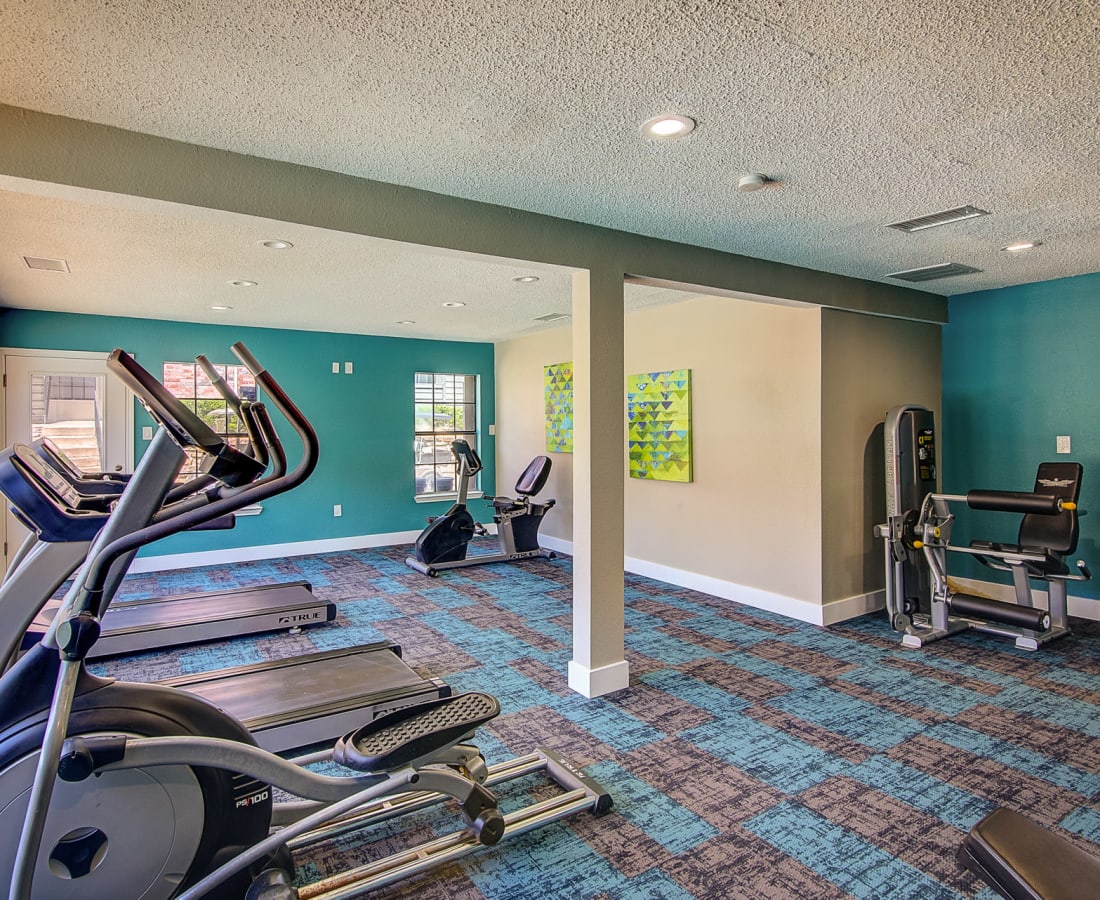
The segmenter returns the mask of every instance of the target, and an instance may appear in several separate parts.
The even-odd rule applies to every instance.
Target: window
[[[103,376],[31,373],[31,439],[36,440],[43,437],[49,438],[79,470],[90,473],[100,473],[104,467],[102,440],[103,423],[102,394],[105,386]]]
[[[415,492],[417,496],[457,490],[458,466],[451,449],[451,442],[463,438],[477,452],[477,375],[430,373],[416,373],[414,385],[414,452]],[[469,487],[473,491],[477,482],[476,475]]]
[[[234,410],[221,396],[198,365],[192,362],[183,363],[165,362],[163,368],[163,382],[170,392],[192,410],[229,444],[242,451],[247,451],[249,442],[245,426]],[[216,369],[242,400],[255,401],[257,396],[254,377],[243,365],[214,365]],[[184,482],[200,474],[201,452],[191,448],[177,481]]]

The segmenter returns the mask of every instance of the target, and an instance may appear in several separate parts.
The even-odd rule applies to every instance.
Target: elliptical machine
[[[1067,582],[1088,580],[1092,575],[1083,561],[1077,560],[1075,575],[1064,560],[1076,550],[1079,532],[1077,504],[1083,468],[1077,463],[1040,463],[1033,491],[970,490],[964,495],[938,493],[933,412],[918,406],[898,406],[888,412],[884,430],[888,523],[875,527],[876,536],[884,539],[886,574],[886,606],[892,627],[903,634],[902,645],[916,648],[968,629],[1012,637],[1019,649],[1036,650],[1042,644],[1069,633],[1067,607]],[[951,545],[952,502],[964,502],[970,509],[1023,514],[1015,544],[972,539],[967,546]],[[946,553],[967,553],[991,569],[1012,573],[1016,602],[1006,602],[952,589],[947,578]],[[1036,605],[1030,582],[1035,579],[1047,584],[1047,609]]]
[[[259,748],[247,728],[213,704],[179,689],[99,678],[88,673],[84,661],[98,637],[100,621],[137,550],[145,544],[293,488],[306,479],[317,463],[317,438],[305,417],[243,345],[232,348],[298,435],[304,451],[293,472],[253,482],[239,475],[255,462],[228,446],[121,349],[113,352],[107,364],[145,402],[161,426],[111,516],[101,529],[47,636],[0,679],[0,881],[9,883],[9,900],[93,900],[110,897],[170,898],[235,897],[293,898],[286,844],[307,842],[317,828],[339,818],[338,830],[393,817],[395,810],[419,808],[444,796],[457,800],[467,828],[451,838],[434,841],[432,849],[372,863],[366,872],[342,873],[341,895],[391,882],[500,839],[506,831],[517,834],[584,809],[603,812],[611,799],[595,782],[548,750],[492,770],[466,738],[500,711],[495,698],[477,691],[428,701],[382,715],[341,739],[331,753],[303,758],[302,764],[329,758],[359,774],[342,777],[319,775]],[[489,784],[543,770],[568,791],[546,803],[501,816]],[[205,492],[163,505],[185,457],[184,446],[204,453],[206,472],[219,483]],[[272,786],[297,795],[302,801],[273,804]]]
[[[467,498],[470,479],[483,469],[480,458],[466,440],[453,441],[451,447],[459,467],[458,495],[455,504],[442,515],[429,520],[428,527],[419,535],[415,544],[415,555],[406,558],[405,565],[434,578],[442,570],[538,557],[555,558],[555,553],[538,545],[538,531],[546,512],[556,504],[554,499],[538,504],[532,499],[545,485],[551,469],[551,460],[545,456],[535,457],[520,476],[515,485],[516,498],[497,496],[483,498],[492,503],[499,547],[499,553],[467,557],[468,544],[475,534],[487,533],[467,509]]]

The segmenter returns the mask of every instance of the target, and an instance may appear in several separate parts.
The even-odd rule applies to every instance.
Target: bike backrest
[[[551,459],[546,456],[537,456],[529,464],[520,476],[515,485],[515,493],[520,496],[528,497],[537,494],[544,486],[549,476],[552,464]]]

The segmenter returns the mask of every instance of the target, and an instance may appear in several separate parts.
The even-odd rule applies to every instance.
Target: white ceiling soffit
[[[886,283],[891,274],[951,260],[980,272],[936,281],[927,287],[948,295],[1100,270],[1100,147],[1095,89],[1100,80],[1100,9],[1096,0],[1054,0],[1041,4],[837,0],[831,3],[685,3],[678,0],[504,0],[500,3],[350,2],[231,4],[213,0],[178,0],[170,4],[75,0],[62,4],[6,4],[0,36],[0,102],[181,140]],[[270,267],[301,267],[279,295],[263,297],[268,324],[288,326],[311,296],[313,311],[388,301],[367,286],[396,277],[400,258],[374,258],[356,249],[364,239],[330,235],[348,265],[320,268],[295,252]],[[188,250],[139,234],[144,253],[115,268],[114,290],[125,280],[146,284],[145,303],[174,318],[173,303],[219,290],[169,277]],[[77,246],[36,242],[35,224],[7,220],[3,239],[17,254],[68,259],[78,279]],[[177,224],[220,277],[247,277],[248,254],[235,256],[184,221]],[[660,112],[690,115],[699,126],[681,141],[645,140],[638,126]],[[908,235],[886,225],[970,205],[991,214]],[[0,302],[24,306],[33,290],[2,271]],[[69,225],[91,244],[90,230],[134,227],[120,214]],[[738,193],[738,178],[758,171],[773,180],[759,191]],[[427,266],[422,303],[444,299]],[[1003,254],[1000,248],[1023,239],[1042,241],[1032,252]],[[489,282],[513,270],[489,267],[472,277]],[[97,289],[78,292],[84,304],[107,299]],[[401,308],[384,315],[415,320],[419,312]],[[559,301],[523,315],[563,310]]]
[[[56,186],[47,195],[8,190],[15,180],[0,178],[0,247],[34,246],[61,255],[68,268],[29,263],[19,254],[0,254],[0,291],[18,298],[20,308],[158,319],[419,338],[493,342],[570,324],[572,269],[502,260],[218,211]],[[627,284],[626,309],[686,300],[691,293]],[[263,244],[274,239],[291,244],[287,249],[270,249]],[[568,317],[546,321],[543,317],[563,313]],[[534,275],[535,282],[516,281]]]

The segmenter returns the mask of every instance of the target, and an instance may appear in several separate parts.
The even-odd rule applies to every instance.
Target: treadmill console
[[[0,453],[0,491],[8,498],[13,513],[44,542],[90,541],[109,516],[113,497],[93,497],[79,493],[61,476],[40,459],[33,448],[18,444]]]
[[[73,509],[81,508],[82,501],[90,499],[81,494],[63,477],[44,462],[32,448],[23,444],[15,444],[12,448],[12,460],[16,467],[29,473],[36,483],[52,495],[52,499],[60,505]]]

